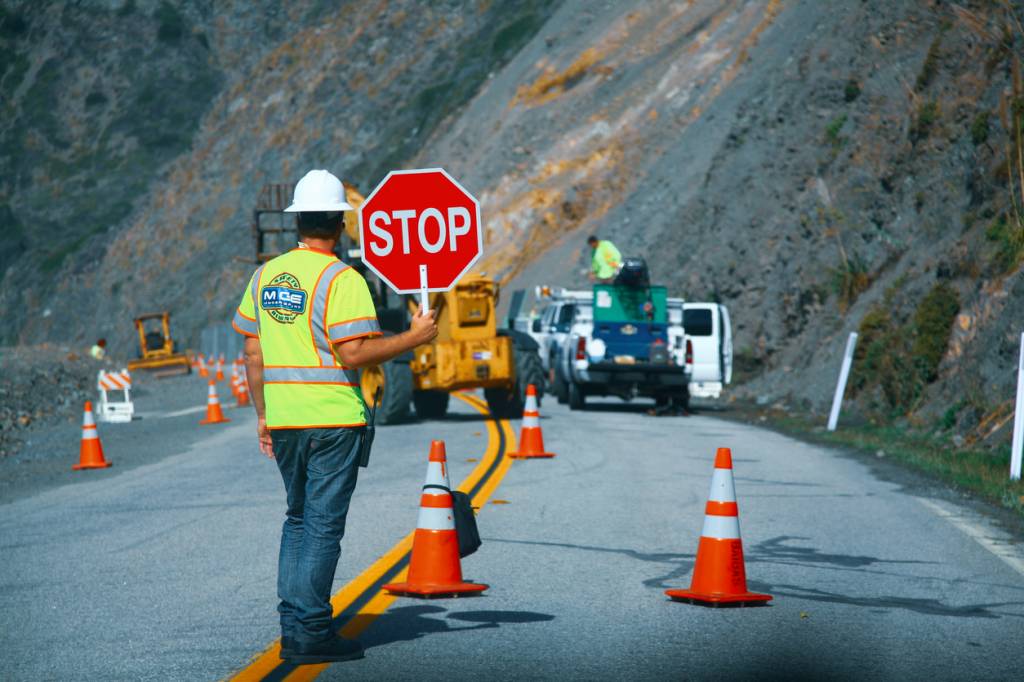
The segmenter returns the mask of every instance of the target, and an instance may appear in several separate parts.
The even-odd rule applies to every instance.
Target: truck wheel
[[[581,410],[585,409],[585,394],[582,388],[577,384],[569,380],[567,390],[567,399],[570,410]]]
[[[568,401],[568,384],[556,368],[554,372],[553,392],[559,404],[566,404]]]
[[[381,365],[363,369],[360,374],[360,386],[364,399],[369,407],[376,408],[376,423],[382,425],[395,424],[408,420],[410,413],[409,407],[413,397],[413,385],[411,367],[406,363],[389,361]],[[382,387],[381,403],[378,407],[374,405],[374,396],[378,387]]]
[[[442,418],[446,415],[449,404],[450,394],[445,391],[425,390],[423,391],[414,391],[412,397],[417,417],[421,419],[438,419]]]

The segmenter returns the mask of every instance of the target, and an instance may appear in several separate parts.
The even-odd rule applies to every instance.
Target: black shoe
[[[333,637],[323,642],[305,644],[297,641],[293,642],[293,647],[287,655],[282,650],[282,656],[292,663],[299,664],[310,664],[347,661],[364,658],[364,651],[362,645],[357,641],[337,637]]]
[[[283,659],[289,658],[293,654],[295,647],[295,643],[293,638],[284,636],[281,638],[280,657]]]

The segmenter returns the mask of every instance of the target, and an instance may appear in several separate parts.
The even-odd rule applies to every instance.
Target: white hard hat
[[[352,206],[346,202],[344,188],[340,180],[327,170],[311,170],[296,184],[292,203],[284,212],[328,212],[353,210]]]

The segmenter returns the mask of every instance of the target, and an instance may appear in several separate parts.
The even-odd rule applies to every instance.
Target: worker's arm
[[[258,416],[257,429],[260,450],[269,458],[274,458],[272,443],[269,430],[266,425],[266,407],[264,397],[264,381],[263,377],[264,365],[259,337],[246,337],[244,347],[244,359],[246,370],[246,378],[252,403]]]
[[[438,328],[434,319],[435,311],[431,311],[424,315],[419,310],[411,321],[410,329],[400,334],[384,337],[362,337],[341,342],[336,345],[338,356],[347,367],[358,368],[378,365],[434,339],[438,333]]]

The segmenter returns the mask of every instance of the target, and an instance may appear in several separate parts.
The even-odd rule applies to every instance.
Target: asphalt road
[[[178,453],[128,470],[103,472],[0,506],[0,640],[4,679],[105,680],[221,679],[241,672],[249,677],[347,679],[660,679],[664,678],[1005,679],[1018,678],[1020,645],[1024,638],[1024,554],[984,518],[951,503],[878,478],[859,460],[757,428],[707,416],[657,419],[612,402],[575,414],[549,400],[543,405],[545,438],[556,459],[515,462],[506,472],[491,466],[491,489],[478,519],[485,545],[463,565],[465,577],[492,585],[483,597],[453,600],[382,599],[369,589],[360,613],[337,621],[367,645],[365,660],[322,668],[245,668],[276,639],[275,580],[278,531],[283,514],[283,489],[275,465],[256,452],[251,413],[231,410],[232,424],[202,427],[176,417],[163,420],[166,441],[181,444]],[[364,471],[355,495],[335,587],[340,591],[412,531],[430,438],[446,439],[454,483],[498,462],[500,426],[486,421],[468,404],[456,400],[448,420],[381,428],[371,468]],[[689,584],[715,448],[732,447],[750,587],[776,597],[767,608],[709,609],[668,601],[662,590]]]

